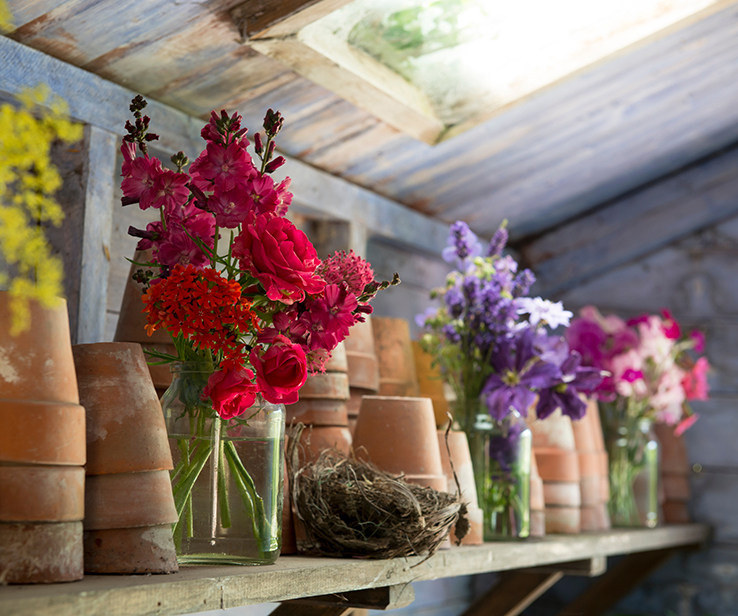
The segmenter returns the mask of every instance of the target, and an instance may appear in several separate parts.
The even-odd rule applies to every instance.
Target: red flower
[[[309,347],[313,350],[322,348],[330,351],[340,342],[348,336],[350,327],[356,323],[357,318],[353,313],[358,307],[356,296],[348,292],[345,285],[330,284],[326,286],[323,297],[313,299],[307,304],[308,309],[302,316],[302,320],[306,323],[310,336]]]
[[[228,191],[254,176],[257,172],[251,161],[250,157],[241,144],[237,143],[232,143],[226,147],[220,144],[210,141],[206,149],[191,166],[191,175],[197,187],[203,190],[212,190],[211,181],[221,190]]]
[[[284,336],[278,335],[268,350],[262,354],[257,346],[250,352],[250,361],[256,372],[257,384],[264,398],[268,401],[274,403],[295,404],[299,399],[299,390],[305,383],[307,376],[307,359],[302,348]]]
[[[316,294],[323,291],[325,283],[315,272],[320,263],[315,249],[304,233],[296,228],[291,222],[284,218],[268,214],[253,217],[234,242],[233,255],[239,259],[241,268],[251,272],[263,285],[268,298],[288,305],[304,300],[306,294]]]
[[[213,372],[209,378],[208,383],[202,394],[202,399],[210,398],[216,411],[222,419],[229,419],[241,415],[254,404],[257,388],[252,381],[254,374],[250,369],[235,369],[233,370],[220,370]]]

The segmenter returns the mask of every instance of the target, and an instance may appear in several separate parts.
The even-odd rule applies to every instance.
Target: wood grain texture
[[[563,577],[563,572],[509,572],[502,575],[496,584],[465,611],[461,616],[518,616],[539,597]]]
[[[521,252],[526,262],[536,272],[543,294],[554,294],[583,283],[621,265],[639,258],[702,229],[731,218],[738,214],[738,149],[734,148],[720,155],[712,157],[631,195],[613,202],[591,214],[559,228],[521,247]]]
[[[703,543],[708,536],[708,527],[696,524],[653,529],[623,530],[587,535],[560,537],[551,536],[536,542],[510,542],[458,548],[438,553],[423,563],[420,557],[383,561],[296,557],[282,557],[273,566],[252,568],[232,567],[182,567],[179,573],[166,576],[89,576],[78,583],[30,587],[0,587],[0,612],[5,616],[41,616],[52,612],[57,616],[70,616],[83,613],[87,616],[113,616],[157,614],[163,616],[293,599],[301,597],[335,593],[492,571],[502,571],[608,555],[638,552]]]

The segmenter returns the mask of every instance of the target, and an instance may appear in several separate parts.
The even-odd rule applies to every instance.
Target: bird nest
[[[305,465],[295,472],[290,468],[290,483],[294,512],[304,528],[304,538],[298,537],[298,549],[302,553],[339,557],[357,557],[382,559],[415,555],[432,555],[447,536],[452,526],[459,541],[467,534],[469,525],[466,515],[466,506],[457,496],[406,482],[403,478],[382,471],[371,464],[343,454],[335,450],[324,450],[314,462]],[[292,451],[297,440],[292,436]],[[294,460],[294,453],[287,458]]]

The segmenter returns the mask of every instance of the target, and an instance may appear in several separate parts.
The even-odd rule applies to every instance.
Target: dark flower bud
[[[181,151],[176,154],[171,156],[171,160],[174,165],[176,165],[180,172],[183,168],[189,164],[189,160],[187,156]]]
[[[276,147],[276,142],[273,141],[269,143],[267,154],[267,159],[270,159],[274,152]]]
[[[137,203],[139,203],[140,199],[139,198],[122,196],[121,201],[122,206],[125,206]]]
[[[255,133],[254,136],[254,144],[255,150],[258,155],[261,155],[263,151],[263,146],[261,138],[260,133]]]
[[[285,158],[283,156],[279,156],[267,164],[265,170],[266,173],[272,173],[280,167],[286,162]]]
[[[160,137],[156,134],[152,133],[147,133],[144,138],[146,142],[147,141],[152,141],[160,139],[158,138]]]

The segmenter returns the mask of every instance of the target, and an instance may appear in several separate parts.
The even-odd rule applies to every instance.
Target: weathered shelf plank
[[[44,586],[9,586],[0,588],[0,613],[4,616],[77,616],[114,616],[173,615],[352,591],[448,577],[539,566],[603,556],[634,553],[704,543],[709,537],[709,526],[691,524],[654,529],[616,530],[603,533],[569,536],[551,536],[538,541],[493,543],[481,546],[456,548],[438,553],[426,561],[419,557],[384,560],[361,560],[297,557],[283,557],[273,566],[249,568],[231,566],[213,567],[183,567],[179,573],[167,576],[90,576],[79,582]]]

